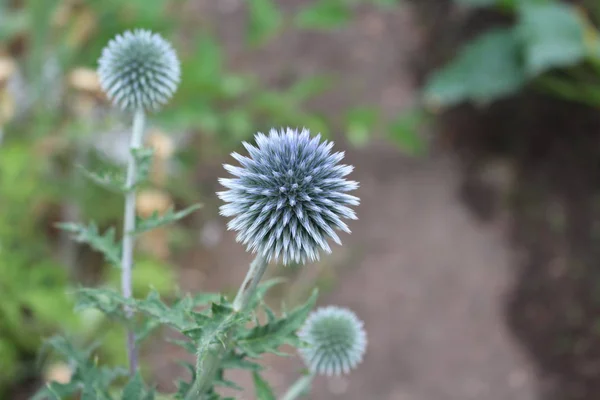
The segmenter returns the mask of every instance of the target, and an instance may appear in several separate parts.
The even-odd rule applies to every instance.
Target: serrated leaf
[[[283,317],[238,333],[236,342],[239,348],[245,353],[252,357],[257,357],[264,353],[272,353],[279,354],[278,349],[282,344],[297,343],[296,331],[301,327],[316,302],[318,292],[315,288],[312,295],[304,304],[299,306]]]
[[[135,160],[136,164],[136,174],[134,183],[132,187],[126,188],[128,190],[132,190],[136,187],[145,182],[146,182],[149,176],[153,159],[154,151],[152,148],[141,148],[137,149],[132,149],[131,152]]]
[[[262,378],[258,372],[253,372],[253,379],[255,390],[255,398],[258,400],[277,400],[270,385]]]
[[[559,2],[552,2],[548,3],[526,3],[519,8],[519,21],[516,29],[525,47],[525,65],[528,74],[534,76],[553,68],[570,66],[575,65],[584,59],[586,55],[586,49],[584,37],[584,26],[578,15],[575,7]]]
[[[121,246],[115,241],[115,229],[111,228],[107,229],[104,234],[100,233],[98,228],[94,222],[92,222],[87,226],[75,223],[58,223],[57,227],[73,234],[73,240],[82,243],[86,243],[93,249],[100,252],[104,255],[105,260],[115,267],[120,267],[121,263]]]
[[[286,278],[278,277],[276,278],[272,278],[260,283],[257,288],[254,294],[248,303],[247,309],[252,310],[256,308],[259,303],[263,300],[267,292],[273,287],[279,284],[286,282]]]
[[[234,382],[226,379],[216,379],[214,382],[215,386],[219,386],[236,390],[241,391],[244,389],[238,385]]]
[[[263,42],[276,33],[281,26],[283,21],[283,17],[276,2],[272,0],[253,0],[248,2],[249,16],[249,25],[248,38],[251,44],[256,45]]]
[[[189,215],[193,212],[201,208],[201,205],[197,204],[176,212],[172,208],[162,215],[157,212],[152,213],[152,215],[145,219],[138,219],[135,230],[133,233],[137,235],[162,226],[173,223],[182,219]]]
[[[76,302],[75,311],[79,311],[91,308],[97,309],[109,316],[115,318],[125,321],[126,317],[123,306],[127,304],[131,305],[133,303],[127,300],[118,292],[112,289],[92,288],[81,288],[76,291]]]
[[[520,61],[520,46],[513,29],[495,29],[483,34],[467,44],[450,63],[434,73],[427,81],[423,92],[425,101],[428,106],[434,109],[441,107],[455,105],[464,101],[488,102],[512,94],[522,87],[526,80],[525,72]]]
[[[192,327],[193,323],[191,315],[191,310],[184,309],[178,302],[174,307],[170,307],[161,301],[160,296],[157,292],[153,290],[148,295],[146,299],[138,300],[135,306],[136,309],[153,317],[161,323],[169,325],[179,331],[183,331]]]
[[[89,179],[96,184],[112,192],[117,193],[122,193],[126,192],[125,178],[121,172],[105,171],[101,173],[97,173],[89,170],[82,166],[78,166],[79,169],[84,176]]]
[[[344,0],[318,0],[317,2],[303,9],[296,15],[295,20],[296,25],[305,29],[331,29],[336,28],[348,22],[352,16],[351,10]]]
[[[144,384],[139,372],[138,371],[132,379],[128,382],[123,391],[121,399],[124,400],[142,400]]]
[[[260,371],[265,368],[259,364],[254,362],[247,359],[245,354],[231,352],[223,358],[222,365],[223,370],[231,369],[238,369],[254,371]]]

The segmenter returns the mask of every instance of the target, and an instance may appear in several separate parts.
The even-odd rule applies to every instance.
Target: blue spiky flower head
[[[350,310],[334,306],[328,306],[317,310],[310,314],[297,336],[306,343],[306,347],[301,347],[299,351],[306,365],[312,373],[327,376],[347,374],[361,362],[366,350],[367,342],[366,334],[363,328],[363,322]]]
[[[104,49],[98,62],[98,73],[101,86],[113,103],[124,110],[157,110],[169,100],[176,90],[180,80],[180,64],[173,46],[158,34],[145,30],[136,30],[124,32],[112,39]]]
[[[231,153],[241,166],[225,165],[225,169],[236,177],[229,179],[220,179],[221,184],[230,190],[218,193],[219,197],[227,203],[220,208],[221,215],[233,218],[227,227],[238,232],[237,240],[247,246],[247,250],[257,253],[268,260],[282,260],[284,265],[294,262],[303,264],[308,260],[313,261],[318,260],[320,250],[332,252],[326,240],[331,239],[342,244],[335,230],[350,231],[343,219],[356,219],[355,213],[349,206],[359,205],[359,199],[346,193],[359,187],[357,182],[346,180],[346,176],[354,169],[350,165],[338,164],[344,157],[343,152],[330,153],[334,143],[321,140],[320,135],[311,138],[308,130],[297,131],[290,128],[278,131],[272,128],[268,136],[261,133],[255,135],[256,146],[243,142],[249,157]]]

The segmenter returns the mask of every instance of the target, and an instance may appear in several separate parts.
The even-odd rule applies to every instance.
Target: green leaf
[[[131,305],[134,303],[126,299],[118,292],[112,289],[92,288],[81,288],[76,291],[76,304],[75,311],[80,311],[91,308],[97,309],[109,316],[123,321],[127,318],[122,307],[127,304]]]
[[[270,385],[262,378],[258,372],[253,372],[253,379],[255,390],[255,398],[258,400],[277,400]]]
[[[154,152],[153,148],[141,148],[137,149],[132,149],[131,152],[135,159],[136,163],[136,175],[133,187],[126,189],[131,190],[134,188],[147,181],[150,171],[152,163]]]
[[[112,192],[117,193],[124,193],[126,190],[125,180],[122,172],[109,171],[105,171],[101,173],[98,173],[87,170],[84,166],[78,166],[83,175],[98,185]]]
[[[248,2],[249,14],[249,25],[248,38],[250,43],[254,45],[260,44],[275,34],[281,26],[283,21],[283,18],[276,2],[272,0],[253,0]]]
[[[322,93],[331,88],[335,79],[333,76],[321,75],[317,75],[315,76],[305,77],[296,82],[290,87],[285,90],[285,94],[291,98],[296,102],[302,102]]]
[[[139,372],[137,372],[134,377],[132,377],[123,390],[121,400],[142,400],[144,385],[142,378]]]
[[[194,325],[191,310],[186,308],[184,303],[182,301],[175,303],[173,307],[169,307],[161,301],[160,296],[156,291],[151,291],[146,298],[147,299],[137,301],[136,305],[136,309],[146,314],[151,316],[161,323],[172,327],[179,331],[183,331],[192,328]]]
[[[520,38],[525,47],[525,66],[528,74],[534,76],[550,69],[575,65],[582,61],[586,55],[586,48],[584,38],[584,27],[574,6],[556,2],[538,4],[528,3],[519,8],[519,22],[516,28]]]
[[[63,384],[55,382],[51,382],[37,392],[30,400],[46,400],[50,399],[55,400],[62,400],[66,398],[69,398],[81,389],[76,382],[70,382],[66,384]]]
[[[318,0],[317,2],[300,11],[295,18],[295,23],[298,27],[306,29],[329,29],[336,28],[346,23],[351,19],[352,15],[350,7],[342,0]]]
[[[422,110],[418,109],[416,110],[409,111],[401,115],[392,122],[389,127],[389,137],[401,150],[410,155],[423,155],[426,151],[427,145],[420,131],[428,119],[427,114]]]
[[[426,83],[423,94],[425,102],[429,107],[436,108],[455,105],[464,101],[489,102],[513,93],[522,87],[526,80],[525,73],[519,59],[519,44],[513,29],[494,29],[480,36],[467,44],[452,61],[440,70],[433,73]]]
[[[293,344],[297,343],[296,331],[301,327],[316,302],[318,291],[315,289],[310,297],[305,304],[299,306],[287,315],[275,320],[270,319],[265,325],[258,325],[250,329],[239,332],[236,343],[240,349],[251,357],[258,357],[262,354],[267,353],[271,353],[280,354],[277,349],[284,344]]]
[[[346,115],[346,135],[351,144],[356,147],[362,147],[366,145],[380,118],[379,111],[374,108],[357,107],[348,111]]]
[[[175,213],[173,209],[170,209],[162,215],[157,212],[155,212],[149,217],[145,219],[138,219],[135,230],[133,233],[137,235],[178,221],[186,217],[203,206],[196,204]]]
[[[73,240],[83,243],[86,243],[95,250],[101,252],[104,256],[106,261],[116,267],[121,267],[121,246],[115,240],[115,228],[109,228],[104,234],[100,234],[98,228],[94,222],[92,222],[87,226],[75,223],[61,223],[57,224],[57,227],[73,234]]]

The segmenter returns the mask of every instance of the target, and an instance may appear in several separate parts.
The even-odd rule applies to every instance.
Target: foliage
[[[165,263],[143,254],[137,261],[134,276],[134,301],[125,300],[117,294],[119,269],[105,267],[105,263],[119,268],[122,253],[118,229],[112,228],[125,191],[155,185],[149,181],[153,153],[145,148],[134,154],[140,166],[134,187],[126,188],[118,159],[97,149],[99,138],[105,133],[123,129],[129,119],[108,109],[101,94],[94,93],[92,112],[80,116],[71,105],[80,103],[81,94],[69,86],[68,76],[76,67],[95,67],[104,45],[119,32],[140,27],[155,31],[174,42],[182,63],[182,86],[167,107],[149,120],[150,125],[175,133],[195,134],[189,147],[177,149],[174,160],[180,168],[178,179],[166,186],[177,191],[177,204],[194,202],[200,194],[185,176],[193,174],[204,155],[223,154],[268,126],[302,126],[330,137],[329,125],[342,127],[350,144],[359,147],[367,144],[376,130],[384,133],[411,155],[424,152],[424,143],[416,131],[427,119],[422,111],[388,121],[374,106],[360,105],[331,120],[307,108],[308,101],[336,85],[335,76],[323,75],[298,79],[278,88],[268,87],[254,76],[230,69],[216,31],[208,24],[186,26],[180,0],[130,0],[126,5],[116,0],[29,0],[22,2],[0,2],[0,52],[14,58],[19,66],[20,90],[27,99],[16,101],[17,115],[7,124],[0,120],[0,128],[6,134],[0,148],[0,201],[5,212],[0,217],[0,270],[7,279],[2,283],[0,312],[11,317],[0,322],[0,365],[7,364],[0,385],[32,367],[21,362],[37,351],[41,338],[63,330],[77,338],[72,346],[62,339],[51,339],[50,346],[78,368],[69,385],[50,385],[43,396],[62,399],[66,393],[77,393],[83,398],[119,398],[117,392],[128,398],[152,398],[153,392],[138,374],[128,381],[120,374],[111,372],[104,366],[127,361],[123,351],[124,329],[133,323],[140,343],[161,325],[168,325],[188,335],[187,349],[195,352],[232,342],[237,344],[226,352],[215,375],[218,385],[234,385],[222,378],[223,369],[236,367],[254,370],[257,396],[269,398],[268,384],[257,374],[260,368],[254,359],[262,352],[277,352],[281,343],[298,344],[295,332],[308,312],[308,305],[278,316],[260,301],[267,287],[262,285],[248,312],[233,312],[227,300],[215,295],[184,297],[165,303],[157,294],[168,294],[174,289],[174,274]],[[341,28],[353,18],[356,8],[365,3],[380,7],[395,7],[397,0],[317,0],[305,3],[299,13],[289,14],[274,0],[256,0],[247,4],[247,45],[259,48],[288,29],[328,30]],[[76,290],[78,315],[66,316],[74,301],[72,294],[64,290],[88,265],[72,270],[53,251],[61,234],[53,227],[56,220],[64,222],[58,226],[73,237],[77,254],[85,253],[85,263],[102,271],[95,281],[99,288]],[[137,219],[135,235],[181,220],[198,208],[193,206]],[[79,212],[77,218],[63,221],[62,208],[74,204]],[[136,310],[136,319],[128,322],[121,314],[126,306]],[[81,352],[94,339],[102,337],[104,345]],[[196,375],[180,386],[180,396],[190,389]],[[105,259],[94,259],[81,244],[86,244]],[[204,151],[199,158],[195,139],[201,136]],[[89,179],[75,182],[80,171]],[[257,322],[264,314],[267,323]],[[251,324],[241,329],[242,321]]]
[[[425,104],[435,109],[458,104],[465,101],[483,104],[514,94],[529,84],[563,98],[584,103],[596,107],[600,104],[600,32],[591,22],[595,16],[572,5],[556,1],[541,2],[531,1],[516,2],[505,0],[463,0],[459,2],[472,6],[496,7],[515,15],[517,21],[510,27],[494,29],[483,33],[470,42],[445,66],[431,75],[424,89]]]

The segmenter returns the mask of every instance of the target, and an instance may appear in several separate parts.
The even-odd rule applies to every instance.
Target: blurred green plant
[[[425,86],[423,93],[425,105],[434,110],[468,101],[478,104],[486,104],[516,93],[528,85],[564,99],[581,103],[594,107],[600,107],[600,33],[595,25],[600,19],[599,7],[587,9],[558,1],[470,0],[458,0],[456,2],[475,7],[490,7],[515,16],[515,23],[508,27],[496,28],[483,33],[465,45],[461,51],[446,65],[432,74]]]

